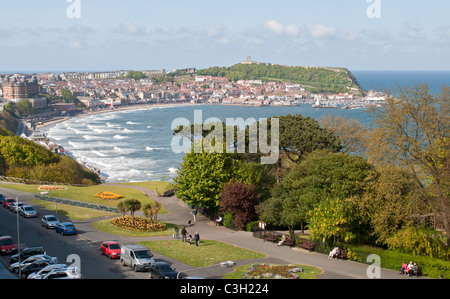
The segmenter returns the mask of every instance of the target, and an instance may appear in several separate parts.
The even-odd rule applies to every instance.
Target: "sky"
[[[450,70],[450,1],[438,0],[276,0],[127,0],[0,0],[0,72],[80,71],[149,70],[195,68],[199,69],[214,66],[230,66],[243,61],[249,56],[255,61],[300,66],[322,66],[345,67],[351,70]]]

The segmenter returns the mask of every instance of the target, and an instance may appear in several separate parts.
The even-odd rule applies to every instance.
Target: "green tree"
[[[360,157],[342,153],[334,153],[327,150],[318,150],[306,156],[304,160],[290,169],[280,182],[277,183],[273,189],[271,199],[263,204],[259,211],[261,211],[264,217],[268,222],[273,221],[279,225],[283,223],[287,224],[291,226],[300,225],[303,231],[303,224],[309,222],[310,212],[319,206],[322,202],[326,202],[330,199],[341,200],[346,200],[350,198],[358,198],[364,194],[365,189],[366,179],[370,173],[371,167],[366,160]],[[358,224],[353,227],[356,235],[362,235],[359,231],[366,228]],[[360,216],[357,212],[355,217]],[[287,219],[290,219],[288,224]]]
[[[405,168],[413,177],[429,210],[423,210],[423,215],[417,215],[417,219],[431,213],[439,219],[445,229],[447,238],[447,246],[450,245],[450,195],[447,163],[450,157],[450,102],[447,86],[443,86],[440,95],[432,95],[426,83],[412,87],[400,88],[396,94],[389,93],[384,105],[379,108],[375,108],[371,110],[373,122],[373,127],[367,137],[367,156],[370,162],[376,165],[385,164],[393,164]]]
[[[26,100],[21,100],[20,102],[16,103],[16,107],[20,114],[21,113],[22,115],[26,115],[33,111],[34,109],[30,101],[25,99]]]
[[[349,224],[351,221],[351,213],[349,213],[349,204],[345,200],[339,199],[327,199],[322,201],[310,212],[309,223],[309,229],[312,238],[318,240],[322,239],[324,245],[328,239],[334,242],[343,242],[347,243],[355,239],[355,235],[352,230]]]
[[[310,117],[304,117],[298,114],[294,115],[289,114],[285,116],[279,116],[280,132],[279,131],[280,141],[280,152],[286,156],[290,161],[299,163],[305,155],[316,150],[327,149],[337,153],[341,148],[340,140],[330,131],[321,127],[318,121],[315,120]]]
[[[185,154],[177,176],[174,180],[175,186],[177,190],[176,195],[190,205],[197,205],[208,209],[212,211],[217,211],[220,203],[220,194],[226,184],[232,181],[247,183],[252,183],[259,178],[250,169],[244,166],[242,162],[237,161],[232,158],[232,154],[222,153],[208,153],[204,151],[200,153],[193,152]]]
[[[132,218],[132,225],[134,225],[134,222],[135,212],[141,209],[142,205],[140,201],[136,199],[129,199],[124,201],[124,204],[127,210],[131,212],[130,213]]]

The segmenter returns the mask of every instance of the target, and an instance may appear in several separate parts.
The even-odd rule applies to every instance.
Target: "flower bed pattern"
[[[94,197],[98,197],[104,200],[114,200],[119,199],[123,197],[123,195],[117,194],[110,192],[100,192],[94,195],[96,196]]]
[[[111,221],[111,225],[112,224],[125,229],[135,231],[148,232],[152,232],[163,231],[167,230],[166,225],[149,218],[134,217],[134,226],[132,221],[132,217],[127,215],[128,216],[119,217],[115,218]]]
[[[297,265],[290,264],[286,265],[266,264],[254,264],[249,267],[249,271],[244,273],[243,277],[249,279],[298,279],[298,277],[295,273],[299,272],[303,272],[303,269]]]
[[[46,185],[42,185],[38,187],[38,190],[41,191],[58,190],[67,190],[67,187],[63,186],[56,186]]]

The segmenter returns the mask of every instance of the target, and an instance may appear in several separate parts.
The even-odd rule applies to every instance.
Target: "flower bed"
[[[293,265],[291,264],[287,265],[265,264],[253,264],[246,273],[244,273],[243,277],[249,279],[298,279],[298,277],[295,273],[299,272],[303,272],[303,269],[297,265]]]
[[[114,200],[119,199],[123,197],[123,195],[117,194],[110,192],[100,192],[94,195],[96,196],[94,197],[98,197],[104,200]]]
[[[57,190],[67,190],[67,187],[63,186],[58,186],[46,185],[42,185],[38,187],[38,190],[42,191]]]
[[[149,218],[134,217],[134,226],[131,216],[120,217],[114,218],[111,222],[111,224],[115,225],[122,228],[134,231],[150,232],[163,231],[167,230],[166,225]]]

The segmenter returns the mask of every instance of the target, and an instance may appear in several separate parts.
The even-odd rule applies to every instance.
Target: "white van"
[[[146,247],[139,245],[123,245],[121,248],[120,261],[123,266],[128,266],[132,267],[136,271],[144,271],[144,270],[148,271],[149,267],[154,261],[153,255],[150,250]]]

